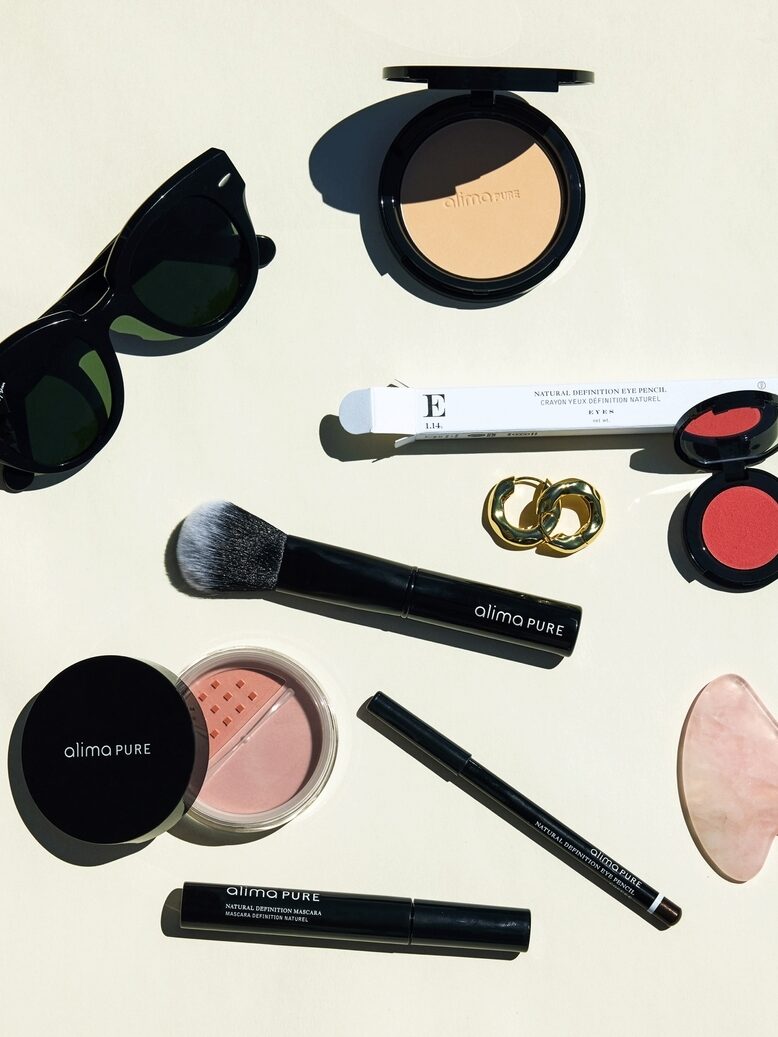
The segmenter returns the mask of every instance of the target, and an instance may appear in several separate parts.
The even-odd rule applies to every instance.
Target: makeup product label
[[[539,632],[544,632],[556,637],[562,637],[565,632],[564,624],[552,620],[533,617],[528,618],[525,625],[525,617],[520,613],[511,613],[506,610],[497,608],[491,603],[487,605],[477,605],[473,611],[476,617],[493,621],[498,624],[503,623],[519,627],[525,626],[529,629],[534,629]]]
[[[411,901],[403,898],[375,897],[273,887],[224,886],[186,883],[183,889],[181,912],[181,926],[225,931],[242,930],[262,934],[358,940],[378,940],[408,945],[411,937]]]
[[[571,831],[561,831],[551,825],[552,819],[543,820],[537,819],[534,824],[535,830],[552,842],[558,844],[565,852],[579,861],[627,899],[633,899],[650,914],[654,914],[663,898],[662,894],[645,884],[625,868],[582,839]]]
[[[757,389],[778,393],[778,378],[689,381],[642,380],[559,385],[548,383],[527,386],[483,387],[370,388],[349,393],[340,404],[339,418],[344,429],[353,434],[394,434],[400,436],[395,445],[402,446],[418,440],[512,438],[607,433],[657,433],[671,431],[680,417],[693,405],[715,395],[734,390]]]
[[[473,632],[569,657],[575,646],[581,623],[581,610],[579,606],[527,594],[461,580],[425,570],[414,570],[413,586],[405,614],[412,619],[436,623],[468,632]]]
[[[117,757],[146,756],[151,755],[151,743],[103,744],[87,744],[80,741],[71,745],[67,745],[64,750],[64,756],[69,759],[76,759],[98,757]]]

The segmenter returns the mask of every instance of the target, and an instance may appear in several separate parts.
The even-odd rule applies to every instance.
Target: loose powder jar
[[[337,736],[335,720],[323,692],[312,676],[288,657],[264,649],[232,649],[212,654],[183,672],[182,677],[206,718],[209,748],[209,762],[205,781],[188,815],[210,829],[228,832],[257,832],[275,828],[291,820],[317,797],[330,775],[336,754]]]
[[[686,550],[697,569],[713,584],[731,590],[751,590],[765,586],[778,577],[778,479],[770,473],[752,468],[778,449],[778,395],[756,390],[744,390],[722,394],[699,403],[680,418],[673,433],[676,453],[686,463],[713,473],[692,495],[684,514],[683,534]]]
[[[390,147],[380,174],[379,201],[383,226],[389,244],[401,263],[419,281],[448,298],[486,303],[514,299],[534,287],[557,267],[574,243],[583,218],[585,193],[582,169],[569,140],[547,116],[507,90],[557,91],[561,85],[593,83],[593,72],[571,70],[438,66],[385,67],[384,79],[427,84],[430,89],[459,92],[431,105],[405,125]]]
[[[188,668],[181,678],[146,662],[121,656],[101,656],[80,661],[55,676],[35,699],[24,723],[21,751],[23,774],[32,800],[50,823],[71,837],[94,844],[143,843],[172,828],[185,814],[215,834],[263,832],[287,823],[318,796],[332,771],[338,743],[334,717],[317,682],[293,660],[272,651],[241,647],[215,653]]]

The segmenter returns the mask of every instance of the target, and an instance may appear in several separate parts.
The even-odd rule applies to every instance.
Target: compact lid
[[[586,84],[594,82],[594,72],[582,70],[508,67],[428,65],[420,66],[392,66],[383,68],[383,78],[392,81],[419,83],[426,83],[430,89],[475,90],[493,90],[557,92],[560,86]]]
[[[674,446],[677,454],[685,462],[704,469],[713,470],[733,466],[748,466],[759,462],[778,449],[778,395],[758,390],[742,390],[722,394],[703,401],[688,410],[676,424],[674,432]]]
[[[168,829],[180,819],[197,796],[205,776],[208,760],[208,741],[203,712],[186,687],[171,675],[145,662],[121,656],[99,656],[80,661],[58,674],[34,700],[24,727],[21,751],[23,772],[30,793],[40,811],[55,826],[72,837],[96,844],[143,842]]]

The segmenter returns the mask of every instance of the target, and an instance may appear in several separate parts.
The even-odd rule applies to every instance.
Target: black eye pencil
[[[545,811],[473,759],[471,754],[451,741],[386,695],[380,692],[367,701],[367,711],[502,808],[538,834],[560,854],[583,866],[606,883],[608,888],[647,916],[651,916],[666,928],[675,925],[681,917],[681,909],[630,871]]]

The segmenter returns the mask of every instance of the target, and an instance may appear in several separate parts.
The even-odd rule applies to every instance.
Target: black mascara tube
[[[531,918],[529,910],[390,897],[347,894],[280,887],[184,883],[179,919],[182,928],[313,939],[357,941],[400,945],[467,949],[509,953],[525,952],[529,945]]]
[[[440,764],[452,771],[541,836],[547,844],[605,881],[610,889],[641,910],[647,916],[653,916],[666,927],[674,926],[681,916],[681,909],[587,840],[573,831],[474,760],[471,754],[451,741],[386,695],[379,692],[368,701],[367,710]]]
[[[496,587],[417,568],[342,548],[287,535],[276,587],[279,591],[456,629],[566,656],[572,654],[579,631],[582,612],[579,606]]]

